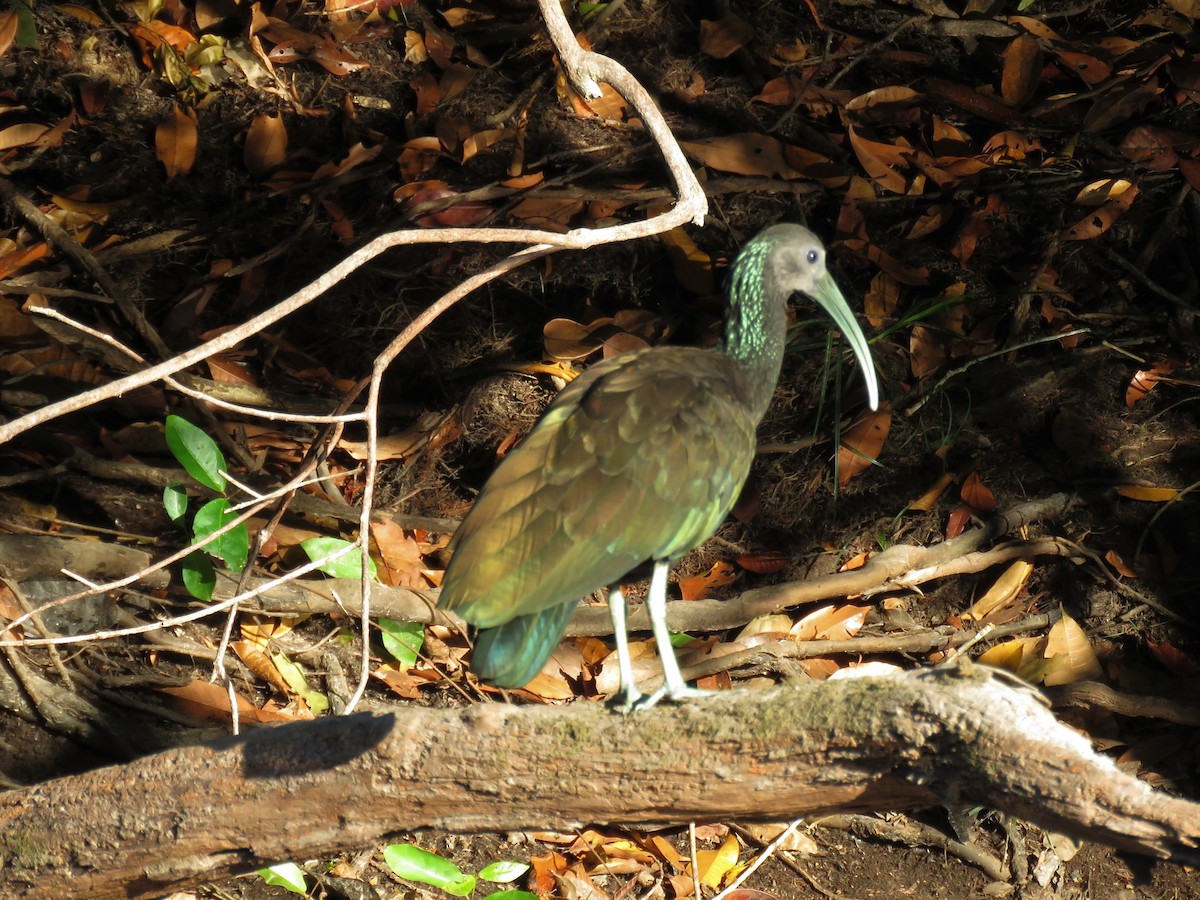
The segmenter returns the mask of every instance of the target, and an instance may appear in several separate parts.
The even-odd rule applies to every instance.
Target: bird
[[[768,227],[747,242],[732,262],[727,284],[723,335],[714,348],[661,346],[623,354],[592,365],[559,393],[526,437],[498,464],[450,541],[451,556],[441,583],[438,607],[457,614],[476,629],[470,667],[481,681],[502,688],[522,688],[539,673],[563,637],[578,600],[606,586],[622,684],[610,701],[624,712],[649,709],[665,698],[675,702],[709,693],[686,685],[675,659],[665,618],[669,566],[714,534],[737,500],[756,453],[756,429],[770,403],[781,369],[785,346],[787,304],[793,293],[805,294],[822,307],[853,349],[863,374],[871,408],[877,409],[879,390],[867,340],[826,265],[826,249],[805,226],[785,222]],[[651,565],[647,607],[664,674],[661,688],[645,695],[635,685],[629,653],[622,580]]]

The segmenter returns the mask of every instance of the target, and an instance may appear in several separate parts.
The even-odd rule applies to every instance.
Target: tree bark
[[[543,708],[485,704],[463,711],[418,709],[379,717],[367,714],[288,725],[190,747],[0,795],[0,881],[5,896],[150,897],[281,860],[309,858],[368,845],[392,833],[430,827],[462,832],[576,828],[587,823],[638,825],[737,820],[784,820],[836,810],[889,810],[942,803],[983,804],[1065,833],[1153,856],[1200,864],[1200,805],[1155,792],[1093,752],[1085,739],[1055,721],[1036,691],[1014,688],[990,670],[969,665],[889,678],[846,678],[818,684],[720,693],[703,700],[622,717],[595,703]]]

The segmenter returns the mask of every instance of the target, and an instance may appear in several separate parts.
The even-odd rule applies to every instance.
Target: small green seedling
[[[227,483],[225,475],[227,467],[224,456],[215,442],[204,431],[181,417],[172,415],[166,418],[165,432],[167,444],[173,455],[193,479],[219,494],[225,494]],[[216,582],[212,558],[220,559],[232,572],[240,573],[247,563],[249,554],[249,531],[243,522],[188,556],[183,563],[183,584],[191,595],[202,600],[211,601]],[[238,517],[228,500],[223,496],[210,501],[200,508],[192,519],[193,540],[202,541]],[[164,489],[163,504],[173,521],[182,522],[188,510],[188,498],[182,485],[176,481]]]
[[[465,873],[453,863],[438,855],[409,844],[392,844],[384,849],[384,860],[396,875],[407,880],[434,886],[454,896],[467,897],[474,893],[479,879],[495,883],[508,884],[525,874],[529,868],[528,864],[509,861],[498,861],[485,866],[479,873],[478,877]],[[537,900],[535,895],[524,890],[511,889],[489,895],[487,900]]]

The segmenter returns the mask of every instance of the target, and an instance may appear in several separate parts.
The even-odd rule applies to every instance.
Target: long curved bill
[[[878,409],[879,393],[876,374],[867,339],[860,327],[851,308],[831,275],[826,270],[818,277],[810,295],[824,310],[844,336],[853,350],[863,373],[868,393],[870,409]]]

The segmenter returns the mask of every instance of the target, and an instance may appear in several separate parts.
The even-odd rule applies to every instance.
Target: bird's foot
[[[642,694],[636,687],[628,686],[622,686],[620,690],[608,699],[607,704],[613,710],[622,714],[628,714],[639,708],[641,704],[647,699],[647,695]]]
[[[638,696],[630,706],[622,711],[629,712],[640,712],[651,708],[663,700],[676,703],[688,700],[700,699],[716,695],[717,691],[707,690],[685,686],[672,689],[665,685],[651,694]]]

